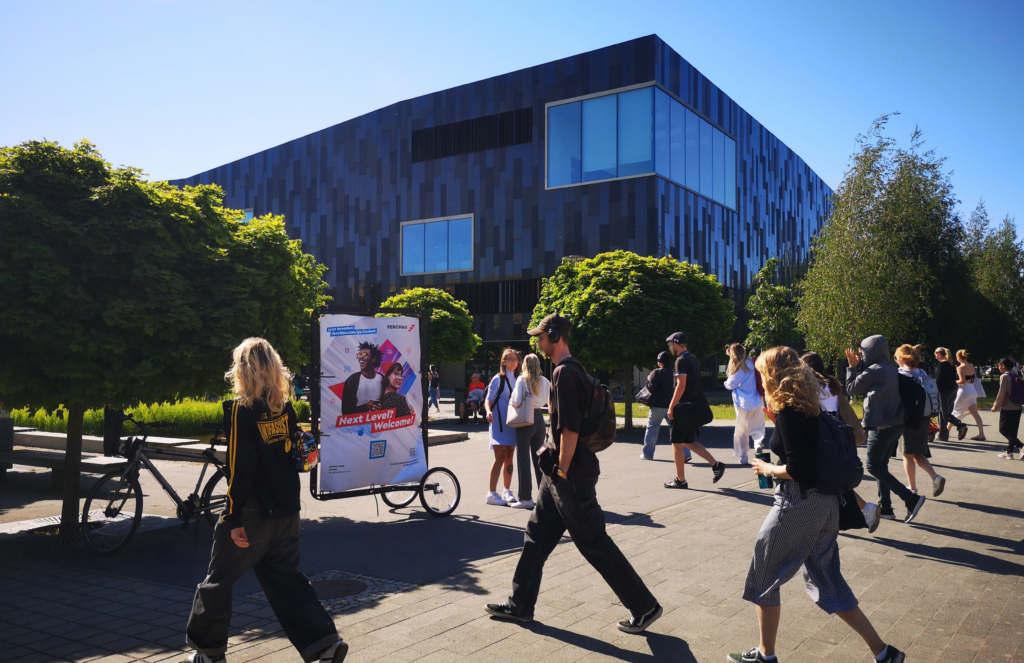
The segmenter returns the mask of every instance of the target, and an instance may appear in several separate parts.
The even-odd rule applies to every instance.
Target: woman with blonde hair
[[[761,452],[765,433],[764,415],[762,411],[763,403],[757,388],[757,375],[753,360],[749,359],[743,344],[733,343],[726,346],[726,352],[730,359],[727,368],[727,378],[724,384],[725,388],[731,391],[736,417],[734,429],[734,455],[739,458],[742,464],[749,464],[748,456],[749,442],[752,437],[755,455]]]
[[[919,422],[911,422],[908,417],[903,430],[902,445],[903,462],[910,490],[917,495],[916,478],[916,466],[920,466],[932,480],[932,496],[937,497],[944,491],[945,478],[937,474],[928,459],[929,454],[928,441],[930,418],[924,418]],[[912,379],[923,387],[921,380],[928,375],[919,367],[921,360],[920,346],[912,346],[904,343],[896,349],[894,355],[899,374]]]
[[[290,377],[275,349],[263,338],[248,338],[234,349],[232,367],[225,375],[237,397],[223,403],[224,425],[227,434],[229,478],[226,510],[216,526],[208,575],[198,587],[186,629],[187,643],[196,650],[188,656],[189,663],[209,663],[225,660],[232,603],[232,587],[248,570],[253,569],[284,632],[305,661],[342,663],[349,648],[340,638],[333,621],[318,599],[306,576],[299,571],[300,480],[290,453],[293,437],[301,433],[295,412],[288,398]]]
[[[508,406],[515,383],[521,371],[518,352],[511,348],[505,348],[501,356],[499,370],[490,381],[484,401],[487,420],[490,424],[490,448],[494,455],[489,477],[489,491],[485,499],[486,504],[504,506],[516,501],[515,495],[510,490],[513,466],[513,456],[516,446],[516,430],[506,424]],[[502,475],[504,490],[500,495],[496,492],[498,477]]]
[[[958,430],[958,440],[963,440],[966,436],[968,429],[967,425],[961,422],[953,413],[957,392],[957,371],[951,362],[952,356],[951,352],[945,347],[937,347],[934,356],[938,363],[936,371],[935,379],[939,394],[940,407],[938,440],[944,442],[949,440],[949,432],[954,425]]]
[[[549,404],[551,384],[542,373],[540,359],[536,354],[531,353],[524,358],[522,374],[517,379],[509,404],[518,409],[532,409],[534,424],[515,428],[517,465],[519,480],[518,500],[511,504],[512,508],[533,509],[535,504],[532,498],[531,465],[539,487],[542,476],[537,456],[537,452],[545,442],[546,430],[542,409]]]
[[[962,349],[956,352],[956,358],[959,363],[957,367],[957,393],[953,409],[953,415],[958,418],[962,418],[968,412],[973,416],[979,431],[977,435],[970,437],[975,441],[985,441],[984,426],[977,407],[977,399],[984,394],[981,379],[977,374],[975,367],[969,360],[968,350]]]
[[[775,648],[781,610],[780,588],[801,569],[808,594],[827,614],[836,614],[863,638],[876,658],[883,663],[901,663],[905,658],[903,653],[883,642],[858,605],[857,599],[841,574],[838,543],[839,501],[837,496],[820,493],[816,486],[816,465],[818,434],[818,416],[822,416],[819,401],[819,380],[791,347],[776,347],[768,350],[757,359],[756,366],[762,377],[766,400],[765,413],[775,422],[775,432],[770,443],[771,451],[781,459],[777,465],[755,458],[752,462],[756,474],[776,478],[775,503],[759,531],[742,598],[757,605],[760,636],[759,645],[743,653],[730,654],[729,659],[735,663],[762,663],[775,660]]]

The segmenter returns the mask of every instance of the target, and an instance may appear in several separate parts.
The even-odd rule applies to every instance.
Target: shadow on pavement
[[[960,540],[975,542],[984,545],[998,547],[1002,550],[989,549],[993,552],[1005,554],[1022,554],[1024,550],[1024,543],[1006,538],[1001,538],[984,534],[951,529],[945,527],[915,522],[910,526],[914,528]]]
[[[630,514],[620,514],[606,510],[604,511],[605,519],[607,524],[624,524],[661,529],[665,528],[665,525],[654,522],[649,514],[634,512]]]
[[[841,536],[859,540],[878,543],[906,553],[912,558],[930,560],[948,564],[970,568],[994,574],[1013,576],[1019,576],[1024,575],[1024,565],[1003,560],[997,557],[966,549],[942,546],[933,546],[921,543],[914,543],[879,537],[870,538],[852,535],[841,531]],[[957,533],[959,539],[963,534]]]
[[[697,659],[693,655],[686,641],[677,637],[656,633],[646,633],[636,636],[645,638],[651,650],[650,653],[627,650],[595,638],[534,622],[523,627],[535,634],[565,643],[569,645],[618,660],[631,662],[670,661],[677,663],[696,663]]]
[[[1024,462],[1016,461],[1020,466],[1021,472],[1009,472],[998,470],[994,470],[982,468],[962,467],[933,464],[933,467],[947,469],[957,471],[961,471],[1010,478],[1024,478]]]
[[[1014,509],[989,505],[963,502],[956,502],[957,506],[961,508],[977,511],[991,515],[1012,517],[1015,518],[1020,518],[1024,517],[1024,512],[1018,509]]]

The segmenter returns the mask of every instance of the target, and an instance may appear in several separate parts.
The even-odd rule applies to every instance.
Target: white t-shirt
[[[827,386],[821,388],[819,395],[820,407],[824,410],[831,412],[838,412],[838,396],[832,395]]]
[[[538,394],[535,395],[530,393],[528,385],[525,379],[521,376],[517,380],[511,401],[512,405],[516,407],[520,407],[526,399],[531,399],[534,408],[541,408],[549,404],[550,396],[550,382],[545,376],[539,376]]]
[[[371,401],[376,401],[380,400],[382,389],[382,377],[379,373],[375,373],[373,378],[369,379],[364,375],[360,375],[359,385],[357,393],[357,406],[362,406]]]

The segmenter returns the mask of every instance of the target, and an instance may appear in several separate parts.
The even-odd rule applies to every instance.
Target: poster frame
[[[420,380],[423,393],[421,419],[420,424],[424,448],[424,458],[427,469],[424,475],[430,471],[428,433],[428,417],[429,407],[427,375],[429,366],[427,335],[428,322],[420,308],[385,308],[325,305],[313,310],[311,318],[311,355],[309,396],[311,431],[315,438],[319,450],[322,437],[330,435],[321,431],[321,379],[335,377],[323,374],[321,365],[320,330],[320,320],[324,315],[335,314],[362,315],[370,318],[382,313],[412,317],[418,319],[420,347]],[[309,485],[310,494],[315,499],[322,501],[380,494],[399,487],[410,490],[419,490],[420,482],[382,485],[372,485],[368,487],[334,492],[319,491],[319,474],[324,466],[321,462],[310,474]]]

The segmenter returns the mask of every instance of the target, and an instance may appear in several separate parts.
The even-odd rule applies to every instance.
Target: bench
[[[58,450],[62,451],[66,449],[67,437],[66,433],[40,431],[34,430],[20,430],[15,428],[13,438],[13,444],[18,446]],[[162,437],[150,436],[147,441],[147,446],[152,449],[169,449],[187,445],[193,445],[199,443],[197,439]],[[103,437],[97,436],[83,435],[82,444],[82,453],[103,454]]]
[[[47,468],[51,470],[51,479],[54,489],[59,490],[63,487],[64,479],[65,457],[64,452],[29,449],[17,449],[0,452],[0,479],[6,474],[5,464],[13,464],[26,466]],[[94,474],[105,474],[112,471],[125,469],[128,462],[124,457],[108,457],[87,455],[83,454],[81,461],[80,472]]]

